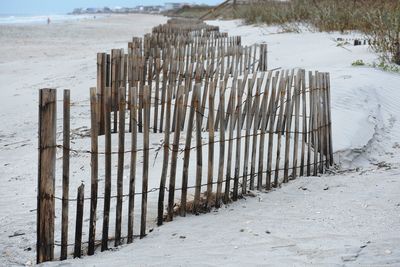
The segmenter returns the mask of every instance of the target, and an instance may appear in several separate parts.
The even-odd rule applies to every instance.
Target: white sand
[[[243,43],[265,42],[269,44],[269,67],[301,67],[309,70],[330,71],[332,81],[332,107],[334,144],[337,162],[344,167],[359,168],[355,171],[331,176],[301,178],[269,194],[260,193],[257,198],[240,201],[213,213],[196,217],[180,218],[155,230],[145,239],[111,252],[99,253],[95,256],[61,263],[57,262],[48,265],[75,266],[79,265],[90,266],[236,266],[251,265],[290,266],[317,265],[338,266],[349,265],[372,266],[398,266],[400,262],[400,220],[399,213],[400,173],[399,168],[400,144],[400,129],[398,121],[400,112],[400,75],[381,71],[368,67],[352,67],[351,63],[359,58],[370,63],[377,58],[366,46],[340,48],[333,40],[342,34],[310,33],[280,33],[273,27],[242,26],[236,21],[212,21],[231,35],[242,35]],[[152,27],[167,20],[161,17],[136,15],[132,16],[117,16],[100,20],[37,26],[0,26],[0,129],[0,176],[2,180],[0,203],[0,265],[21,264],[35,261],[36,221],[36,205],[37,161],[37,109],[38,89],[45,87],[70,88],[72,92],[72,129],[81,134],[87,129],[89,120],[88,99],[88,88],[96,83],[96,52],[117,48],[126,48],[128,40],[133,36],[149,32]],[[71,188],[89,177],[88,157],[74,157],[71,170],[82,170],[72,174]],[[75,146],[89,147],[87,138],[73,140]],[[162,136],[158,135],[151,140],[151,144],[158,143]],[[16,232],[25,235],[8,238]],[[150,173],[158,173],[157,168],[152,167]],[[71,208],[71,218],[76,210]]]
[[[166,22],[167,17],[147,15],[118,15],[95,20],[72,21],[47,25],[0,25],[0,174],[2,185],[0,201],[0,266],[5,266],[12,263],[23,264],[30,260],[35,262],[36,216],[37,156],[38,89],[47,87],[58,88],[58,99],[62,99],[62,89],[71,88],[71,100],[75,103],[88,104],[89,88],[96,85],[96,52],[109,52],[113,48],[127,48],[127,44],[133,36],[140,36],[151,31],[152,27]],[[73,108],[71,130],[83,125],[88,126],[88,106]],[[7,237],[18,231],[25,233],[23,236],[11,238]],[[62,113],[59,113],[59,123],[62,117]],[[24,249],[33,249],[25,252]]]

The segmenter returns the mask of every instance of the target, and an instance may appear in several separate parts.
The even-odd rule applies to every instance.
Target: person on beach
[[[48,16],[47,23],[48,24],[50,24],[51,21],[49,17]]]

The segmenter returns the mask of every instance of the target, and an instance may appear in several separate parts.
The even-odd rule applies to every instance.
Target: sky
[[[168,2],[181,2],[213,4],[217,4],[223,2],[222,0],[151,0],[83,0],[0,0],[0,14],[35,14],[39,15],[54,14],[64,14],[70,12],[75,8],[82,7],[105,7],[103,6],[114,7],[118,6],[127,7],[133,7],[139,5],[159,5]]]

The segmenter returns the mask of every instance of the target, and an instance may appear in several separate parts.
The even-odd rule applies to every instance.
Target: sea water
[[[52,24],[54,22],[74,21],[81,20],[94,19],[95,15],[0,15],[0,25],[3,24],[47,24],[48,20],[49,18]],[[97,14],[96,16],[99,17]]]

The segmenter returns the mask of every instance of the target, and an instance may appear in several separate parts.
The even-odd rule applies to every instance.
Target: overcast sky
[[[166,2],[186,2],[193,3],[191,2],[210,4],[215,4],[223,2],[222,0],[188,0],[186,1],[174,0],[103,0],[0,0],[0,14],[38,14],[42,15],[51,14],[61,14],[69,12],[78,7],[102,7],[106,6],[111,7],[121,6],[126,7],[133,7],[139,5],[155,5],[162,4]]]

